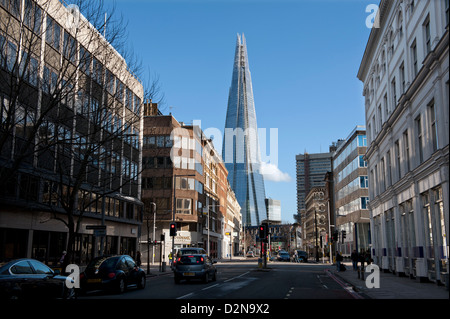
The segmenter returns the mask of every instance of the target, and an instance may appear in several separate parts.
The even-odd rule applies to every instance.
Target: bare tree
[[[142,99],[161,95],[158,79],[150,78],[147,92],[136,75],[142,73],[142,65],[126,44],[126,26],[113,7],[105,6],[104,1],[90,0],[73,1],[73,5],[65,6],[56,0],[39,1],[6,1],[10,15],[2,15],[0,22],[0,96],[1,100],[0,157],[0,184],[9,185],[3,195],[13,191],[18,183],[30,201],[37,202],[40,209],[50,212],[51,218],[61,220],[68,228],[66,264],[72,261],[74,240],[80,228],[84,214],[109,213],[112,195],[138,196],[140,189],[141,160],[139,150],[140,137],[142,130]],[[42,189],[38,187],[40,180],[35,176],[44,176]],[[27,182],[20,180],[25,176],[29,177]]]

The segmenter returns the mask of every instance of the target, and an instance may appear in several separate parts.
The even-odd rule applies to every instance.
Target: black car
[[[43,299],[47,298],[52,299],[56,298],[67,299],[71,299],[75,298],[75,290],[66,285],[66,280],[73,284],[73,279],[61,275],[38,260],[24,258],[11,261],[0,266],[0,299]]]
[[[94,258],[80,275],[80,281],[81,291],[84,292],[91,290],[113,290],[119,293],[123,293],[129,285],[137,285],[137,287],[141,289],[145,288],[146,280],[146,275],[143,269],[137,266],[136,262],[129,255],[120,255],[116,256],[106,256]]]
[[[183,279],[189,280],[194,279],[200,279],[207,283],[210,279],[215,281],[216,279],[217,270],[214,265],[215,261],[213,261],[205,254],[194,254],[190,255],[183,255],[177,258],[177,261],[174,268],[174,278],[176,285]]]

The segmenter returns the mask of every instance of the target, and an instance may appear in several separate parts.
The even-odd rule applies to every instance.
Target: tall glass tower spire
[[[267,216],[265,201],[265,192],[263,176],[260,171],[261,166],[260,149],[259,151],[257,125],[251,78],[248,61],[245,37],[238,34],[237,38],[234,64],[231,87],[229,93],[228,104],[225,127],[223,149],[222,154],[228,173],[228,178],[231,186],[241,207],[241,211],[244,225],[253,226],[259,225]]]

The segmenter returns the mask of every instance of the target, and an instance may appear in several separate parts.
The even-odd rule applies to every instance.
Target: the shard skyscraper
[[[250,71],[249,68],[246,43],[244,35],[242,37],[238,34],[237,39],[231,87],[229,92],[228,105],[225,126],[224,138],[222,156],[228,171],[228,178],[231,186],[241,207],[241,211],[243,220],[243,225],[248,226],[254,226],[258,225],[267,218],[265,199],[265,192],[263,176],[260,171],[261,165],[260,152],[258,142],[258,137],[257,124]]]

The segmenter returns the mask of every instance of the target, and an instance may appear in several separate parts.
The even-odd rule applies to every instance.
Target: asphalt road
[[[145,289],[141,290],[131,286],[124,294],[118,294],[100,291],[91,292],[79,299],[176,299],[180,300],[209,299],[237,300],[250,299],[333,299],[349,299],[353,298],[340,284],[326,274],[324,265],[309,263],[301,263],[297,264],[285,262],[273,262],[268,264],[268,269],[258,269],[256,259],[236,262],[224,262],[216,264],[218,270],[217,281],[206,283],[199,281],[193,281],[189,282],[183,281],[179,284],[175,284],[173,276],[170,272],[164,275],[148,278]]]

